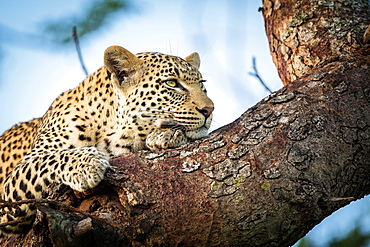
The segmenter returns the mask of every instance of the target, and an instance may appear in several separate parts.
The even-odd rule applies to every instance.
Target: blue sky
[[[261,5],[260,1],[227,0],[211,1],[188,0],[172,1],[142,1],[135,1],[136,7],[132,13],[118,17],[105,29],[81,41],[82,52],[89,72],[93,72],[103,65],[103,52],[109,45],[120,45],[134,53],[149,51],[167,53],[184,57],[197,50],[202,59],[201,72],[207,81],[206,86],[210,96],[215,102],[215,120],[211,128],[216,129],[236,119],[247,109],[269,94],[255,78],[247,74],[252,71],[252,57],[256,56],[258,69],[262,77],[273,91],[283,87],[271,59],[265,34],[262,14],[257,11]],[[15,123],[25,121],[43,115],[53,100],[62,92],[76,86],[85,78],[74,49],[57,48],[51,45],[41,31],[44,22],[80,13],[89,0],[73,0],[57,1],[43,0],[0,1],[0,71],[0,134]],[[309,235],[321,246],[333,236],[339,236],[352,227],[357,221],[364,225],[370,226],[369,217],[361,217],[369,211],[369,197],[362,201],[358,202],[337,212],[315,228]],[[29,34],[25,36],[12,32],[8,28]]]

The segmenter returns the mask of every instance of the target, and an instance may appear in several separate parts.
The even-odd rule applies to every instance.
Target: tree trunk
[[[182,148],[152,153],[145,151],[117,158],[111,161],[112,168],[107,172],[106,181],[93,194],[78,199],[70,193],[54,193],[53,197],[58,198],[90,213],[93,218],[66,210],[65,212],[40,205],[37,220],[32,231],[22,238],[7,238],[3,244],[29,246],[49,246],[53,243],[58,246],[288,246],[293,244],[327,216],[351,201],[362,197],[370,192],[370,181],[367,176],[370,172],[370,40],[370,4],[368,0],[348,1],[264,0],[263,12],[272,55],[285,87],[269,96],[247,111],[236,121],[212,133],[207,138],[188,144]]]

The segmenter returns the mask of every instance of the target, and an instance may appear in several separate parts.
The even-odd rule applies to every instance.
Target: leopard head
[[[206,136],[212,120],[212,113],[214,109],[214,105],[211,99],[207,96],[204,84],[205,81],[198,70],[200,65],[200,59],[198,53],[193,53],[184,59],[174,56],[154,52],[142,53],[135,55],[123,48],[118,46],[113,46],[106,49],[104,57],[105,65],[116,85],[124,97],[125,103],[125,112],[132,120],[140,131],[145,135],[149,134],[154,128],[182,128],[189,139],[197,139]]]

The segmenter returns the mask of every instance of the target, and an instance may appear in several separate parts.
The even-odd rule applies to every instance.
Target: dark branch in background
[[[54,200],[49,199],[45,199],[39,198],[41,199],[28,199],[17,201],[12,202],[8,201],[5,201],[0,199],[0,208],[6,208],[4,207],[13,208],[16,210],[19,209],[19,205],[24,204],[36,204],[37,206],[40,204],[51,204],[68,209],[70,211],[104,223],[124,233],[124,229],[120,228],[122,227],[110,221],[97,216],[83,210],[78,209],[66,203]],[[11,225],[15,225],[19,223],[26,221],[24,220],[16,220],[7,222],[3,223],[0,223],[0,227]],[[8,211],[10,212],[4,212],[8,214],[14,215],[14,212]]]
[[[89,74],[85,66],[83,59],[78,37],[77,30],[76,26],[74,26],[73,29],[72,34],[76,48],[76,49],[80,63],[84,72],[87,77]]]
[[[257,69],[256,62],[256,58],[254,57],[252,57],[252,61],[253,67],[254,72],[249,72],[249,75],[256,77],[265,89],[270,93],[272,93],[271,89],[270,89],[260,76],[258,71]]]

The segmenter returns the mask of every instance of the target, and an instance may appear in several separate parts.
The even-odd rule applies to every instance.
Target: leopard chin
[[[212,115],[209,117],[205,118],[204,123],[202,126],[195,129],[189,129],[185,130],[185,136],[191,140],[194,140],[202,138],[208,136],[208,132],[212,121]]]
[[[185,132],[185,136],[191,140],[194,140],[202,138],[208,135],[208,128],[204,126],[203,126],[199,128],[194,130],[186,131]]]

